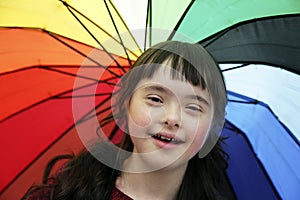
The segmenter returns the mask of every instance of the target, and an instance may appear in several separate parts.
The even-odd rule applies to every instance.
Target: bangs
[[[171,79],[176,80],[186,81],[190,83],[194,86],[199,86],[202,90],[206,89],[207,85],[201,68],[197,68],[181,56],[164,50],[157,50],[162,52],[157,53],[157,52],[147,59],[147,61],[143,64],[147,67],[143,67],[142,66],[143,70],[140,70],[139,75],[140,73],[140,78],[152,78],[155,73],[159,68],[164,66],[171,67],[170,74]]]
[[[174,56],[173,54],[173,56],[169,62],[170,62],[170,66],[171,66],[173,70],[171,70],[171,78],[183,81],[187,81],[193,85],[194,86],[198,86],[202,88],[203,90],[206,89],[206,83],[203,77],[197,69],[193,65],[183,58],[179,56]]]

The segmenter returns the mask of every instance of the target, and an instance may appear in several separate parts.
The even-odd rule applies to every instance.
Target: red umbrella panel
[[[0,86],[0,103],[1,107],[0,118],[0,126],[2,142],[1,149],[1,180],[0,185],[1,199],[11,199],[20,198],[33,182],[33,175],[36,182],[40,181],[42,171],[49,159],[58,154],[74,152],[78,152],[83,146],[74,125],[72,98],[85,102],[89,99],[94,103],[83,107],[78,113],[76,119],[91,128],[87,133],[86,138],[96,137],[96,131],[98,124],[90,124],[91,112],[96,112],[100,117],[109,113],[102,110],[109,105],[110,93],[119,78],[130,65],[127,59],[109,54],[105,51],[38,29],[4,29],[0,29],[1,53],[5,55],[1,57]],[[99,78],[95,71],[105,72]],[[85,71],[78,76],[78,69]],[[93,94],[90,93],[91,88],[95,88]],[[94,54],[93,58],[88,55]]]

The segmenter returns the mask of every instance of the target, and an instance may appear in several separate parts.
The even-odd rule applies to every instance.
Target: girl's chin
[[[151,172],[161,170],[168,170],[173,169],[187,165],[189,159],[190,158],[184,154],[186,153],[179,153],[179,151],[176,155],[173,151],[171,156],[169,152],[169,154],[164,151],[160,150],[160,151],[156,150],[151,152],[145,153],[135,153],[137,152],[132,153],[130,157],[126,160],[127,165],[126,163],[125,171],[131,172],[134,173],[140,173]]]

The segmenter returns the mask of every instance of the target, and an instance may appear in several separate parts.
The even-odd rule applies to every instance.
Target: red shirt
[[[134,200],[128,196],[121,191],[115,187],[114,188],[112,192],[110,200]]]

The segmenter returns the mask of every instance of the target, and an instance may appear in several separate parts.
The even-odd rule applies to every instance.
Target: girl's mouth
[[[154,139],[167,144],[169,143],[174,144],[179,144],[183,143],[183,141],[175,137],[175,135],[171,134],[163,134],[159,133],[151,136],[154,138]]]

